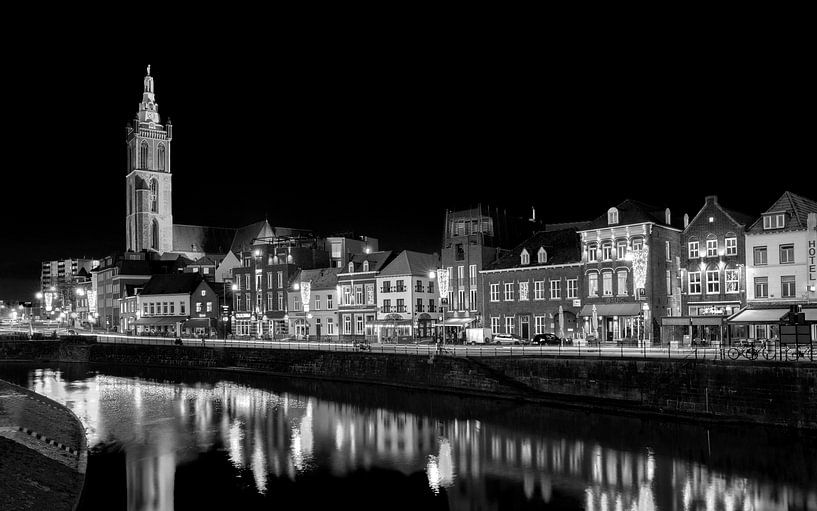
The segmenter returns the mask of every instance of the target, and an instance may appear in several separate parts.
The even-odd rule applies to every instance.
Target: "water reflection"
[[[317,397],[308,393],[275,390],[275,384],[256,386],[216,379],[190,384],[92,373],[68,382],[60,370],[38,369],[28,373],[29,387],[71,407],[87,427],[89,446],[113,440],[124,445],[127,486],[127,510],[172,510],[181,498],[176,478],[179,467],[198,462],[205,452],[224,451],[238,478],[251,473],[246,483],[254,494],[271,499],[271,485],[283,480],[295,483],[311,474],[324,470],[339,479],[361,470],[386,469],[408,476],[423,474],[430,495],[449,509],[500,509],[538,508],[604,510],[748,510],[817,509],[817,490],[800,480],[780,481],[781,474],[766,473],[771,465],[786,464],[784,452],[776,462],[759,456],[758,462],[741,460],[733,466],[730,452],[722,456],[728,460],[715,468],[705,459],[644,438],[646,432],[614,431],[592,437],[578,426],[587,416],[578,412],[553,412],[552,427],[525,427],[519,422],[475,416],[441,409],[433,413]],[[814,459],[805,462],[804,481],[812,480],[816,472]],[[815,451],[813,446],[805,448],[805,457]],[[803,448],[793,444],[790,448],[803,454]],[[558,414],[569,418],[558,423]]]

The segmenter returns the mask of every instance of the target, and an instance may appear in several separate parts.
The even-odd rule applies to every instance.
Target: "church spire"
[[[138,118],[140,122],[160,123],[160,118],[158,112],[158,104],[155,100],[154,80],[150,73],[150,65],[147,65],[146,72],[143,83],[144,84],[143,97],[139,107]]]
[[[146,75],[144,79],[144,93],[154,93],[154,88],[153,77],[150,76],[150,66],[148,63],[146,71]]]

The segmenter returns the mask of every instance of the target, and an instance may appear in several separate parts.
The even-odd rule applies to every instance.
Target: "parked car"
[[[494,335],[493,340],[493,344],[508,345],[519,345],[524,343],[523,339],[519,336],[515,334],[503,333]]]
[[[68,329],[67,331],[67,335],[77,335],[77,334],[76,330],[72,329]]]
[[[559,345],[563,344],[563,340],[556,335],[552,333],[544,333],[535,335],[531,343],[535,345]]]

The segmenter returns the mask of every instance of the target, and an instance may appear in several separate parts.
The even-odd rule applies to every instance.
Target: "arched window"
[[[151,248],[156,249],[154,250],[159,250],[159,228],[158,223],[155,219],[152,221],[151,238]]]
[[[158,213],[158,183],[156,179],[152,179],[150,183],[150,211],[154,213]]]
[[[542,247],[541,246],[538,252],[538,262],[541,263],[546,263],[547,261],[547,254],[546,250]]]
[[[617,209],[618,208],[612,207],[608,210],[608,225],[618,224],[619,220],[619,213]]]
[[[368,272],[369,270],[369,263],[368,261],[364,261],[363,264],[363,272]]]
[[[530,263],[530,259],[529,254],[525,248],[521,253],[521,264],[523,265],[527,265]]]
[[[164,145],[159,145],[157,152],[157,166],[158,170],[163,171],[166,169],[166,153]]]
[[[348,272],[350,273],[354,273],[354,264],[353,262],[349,262],[348,268]]]
[[[145,169],[149,169],[149,150],[147,142],[142,142],[140,149],[140,160],[139,164],[140,168]]]

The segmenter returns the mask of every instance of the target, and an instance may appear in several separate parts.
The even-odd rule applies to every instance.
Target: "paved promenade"
[[[52,511],[76,509],[83,487],[87,462],[87,451],[84,429],[76,416],[62,405],[19,386],[0,380],[0,507],[4,510],[47,510]]]

